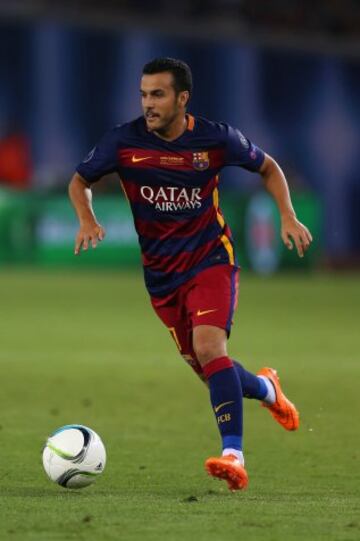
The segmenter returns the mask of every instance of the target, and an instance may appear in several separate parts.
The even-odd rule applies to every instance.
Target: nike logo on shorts
[[[199,309],[196,314],[198,316],[200,316],[210,313],[217,311],[218,309],[202,310]]]

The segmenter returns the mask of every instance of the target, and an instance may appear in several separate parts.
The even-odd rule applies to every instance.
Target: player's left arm
[[[281,219],[281,236],[284,243],[288,249],[292,250],[294,241],[299,257],[303,257],[305,252],[309,247],[312,241],[312,236],[308,228],[297,219],[295,211],[292,204],[289,188],[284,174],[282,170],[275,160],[270,156],[265,153],[265,158],[260,168],[259,173],[261,174],[265,187],[275,200],[278,207]]]

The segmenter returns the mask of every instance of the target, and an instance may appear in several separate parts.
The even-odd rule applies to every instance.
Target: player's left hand
[[[294,242],[299,256],[302,258],[309,247],[313,239],[311,234],[308,228],[299,221],[297,219],[295,216],[288,216],[282,218],[281,225],[281,236],[284,243],[290,251],[293,249],[293,244]]]

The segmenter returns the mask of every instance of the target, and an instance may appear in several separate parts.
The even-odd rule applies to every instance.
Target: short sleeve
[[[239,130],[225,124],[225,165],[240,166],[250,171],[258,171],[263,163],[265,157],[265,153],[242,134]]]
[[[105,175],[114,172],[118,170],[117,149],[117,142],[116,129],[113,129],[105,134],[97,144],[77,167],[76,170],[87,182],[91,183],[95,182]]]

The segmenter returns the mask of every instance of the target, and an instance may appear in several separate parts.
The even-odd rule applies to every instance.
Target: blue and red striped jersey
[[[177,139],[169,142],[148,131],[143,117],[116,127],[105,134],[101,140],[77,168],[77,172],[90,184],[111,172],[118,172],[122,186],[131,208],[142,254],[145,282],[150,295],[157,297],[166,296],[202,270],[213,265],[226,263],[237,265],[231,232],[225,221],[219,205],[218,185],[220,171],[224,166],[237,165],[251,171],[258,171],[264,159],[264,152],[257,147],[238,130],[224,123],[210,121],[203,118],[187,115],[187,130]]]

